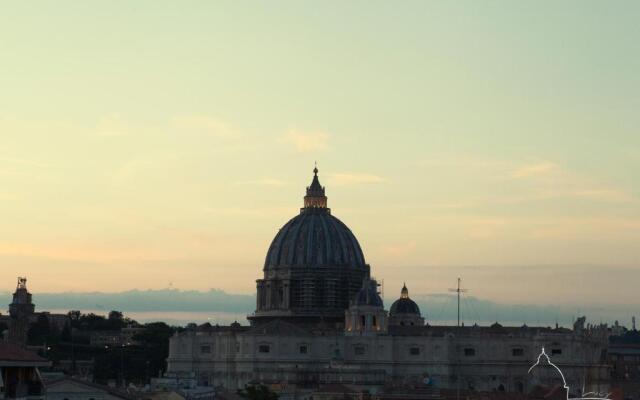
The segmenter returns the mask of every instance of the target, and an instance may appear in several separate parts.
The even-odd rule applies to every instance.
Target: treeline
[[[96,382],[106,383],[110,380],[121,382],[147,383],[150,377],[157,376],[166,370],[166,359],[168,355],[170,337],[177,331],[184,328],[170,326],[163,322],[140,324],[134,320],[126,317],[120,311],[111,311],[107,317],[90,313],[84,314],[74,309],[68,313],[68,321],[61,330],[50,322],[46,314],[40,314],[36,322],[31,325],[28,334],[28,345],[41,347],[40,353],[53,362],[52,368],[70,374],[77,374],[87,362],[93,362],[93,377]],[[118,331],[126,327],[137,327],[142,329],[132,337],[132,343],[124,343],[118,346],[92,346],[90,340],[92,332]]]

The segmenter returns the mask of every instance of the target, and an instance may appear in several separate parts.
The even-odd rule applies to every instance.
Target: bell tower
[[[26,345],[27,339],[27,335],[31,318],[35,310],[35,306],[32,302],[32,295],[28,292],[26,284],[27,279],[19,276],[16,290],[13,295],[13,300],[9,307],[9,312],[11,320],[8,335],[8,341],[18,344]]]

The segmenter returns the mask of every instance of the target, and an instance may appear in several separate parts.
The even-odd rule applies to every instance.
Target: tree
[[[123,313],[120,311],[112,310],[114,311],[110,311],[108,315],[108,320],[111,321],[122,321],[123,319]]]
[[[242,397],[251,400],[278,400],[278,395],[266,386],[261,384],[259,385],[252,385],[248,386],[241,390],[238,390],[238,394]]]
[[[1,322],[0,323],[0,337],[1,339],[5,331],[9,329],[9,328],[8,324]]]
[[[74,322],[80,321],[79,320],[81,316],[81,312],[78,310],[70,310],[67,314],[70,320]]]
[[[64,342],[71,342],[72,340],[72,329],[69,324],[65,324],[61,332],[60,336],[60,340]]]
[[[82,314],[79,310],[71,310],[67,313],[68,319],[69,317],[69,322],[72,328],[78,328],[79,326],[79,322],[81,318]]]
[[[145,366],[150,376],[157,376],[159,371],[165,370],[166,362],[169,352],[169,340],[176,330],[176,328],[170,326],[163,322],[153,322],[144,325],[144,331],[134,335],[132,339],[140,344],[146,354],[146,361]]]
[[[48,317],[44,314],[40,314],[38,317],[36,322],[29,328],[28,335],[28,343],[34,345],[40,345],[45,344],[49,340],[49,336],[51,335],[51,331]]]

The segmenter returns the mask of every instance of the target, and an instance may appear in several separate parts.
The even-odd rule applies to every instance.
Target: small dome
[[[414,314],[419,316],[421,315],[420,310],[418,306],[414,301],[410,299],[408,294],[408,290],[405,283],[402,289],[400,299],[396,300],[392,305],[390,309],[390,315],[403,314]]]
[[[381,298],[378,293],[378,285],[376,281],[371,279],[365,279],[363,286],[356,295],[354,299],[353,306],[366,306],[383,307],[383,302]]]

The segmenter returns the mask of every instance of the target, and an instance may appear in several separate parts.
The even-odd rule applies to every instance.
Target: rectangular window
[[[469,357],[471,356],[475,356],[476,353],[474,348],[465,348],[464,351],[464,355]]]
[[[562,349],[557,348],[553,348],[551,351],[551,355],[561,355],[562,353]]]
[[[308,349],[307,345],[300,345],[299,348],[299,353],[302,354],[306,354],[308,353]]]
[[[356,346],[354,349],[355,356],[356,355],[364,355],[365,353],[365,347],[363,346]]]
[[[270,351],[270,346],[268,345],[259,345],[258,351],[260,352],[258,353],[269,353]]]
[[[524,349],[522,348],[516,348],[512,349],[512,355],[516,357],[519,357],[524,355]]]
[[[420,355],[420,348],[418,347],[411,347],[409,353],[411,354],[409,355],[415,356]]]
[[[202,347],[201,345],[201,353],[204,354],[210,354],[211,352],[211,346],[207,345],[203,345]]]

